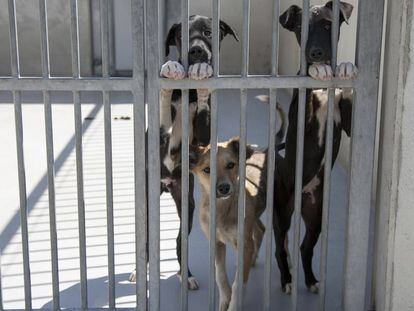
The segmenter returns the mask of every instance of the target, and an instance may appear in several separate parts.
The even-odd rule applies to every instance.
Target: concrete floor
[[[62,308],[80,308],[78,232],[73,110],[69,93],[53,97],[54,143],[56,162],[56,195],[59,260],[60,295]],[[49,231],[43,108],[38,94],[31,93],[24,97],[31,103],[23,105],[25,155],[29,209],[29,229],[33,308],[50,308],[52,299]],[[94,120],[84,120],[84,165],[89,307],[104,307],[108,306],[107,281],[107,256],[103,124],[103,108],[93,93],[83,97],[82,113],[84,117],[92,116]],[[4,309],[24,309],[23,276],[20,230],[18,210],[18,189],[13,107],[10,103],[10,94],[2,93],[0,98],[0,162],[0,208],[2,215],[0,219],[0,245],[2,253],[1,264]],[[114,220],[115,224],[116,298],[117,307],[135,307],[135,285],[126,281],[134,266],[135,239],[134,235],[133,132],[132,120],[113,120]],[[337,164],[333,169],[329,234],[327,301],[326,310],[340,310],[347,206],[347,172]],[[179,224],[173,202],[168,194],[161,196],[161,310],[178,310],[180,287],[176,274],[178,267],[175,255],[175,240]],[[199,311],[208,309],[208,243],[200,229],[196,214],[193,231],[190,236],[189,257],[190,268],[200,284],[200,289],[189,293],[189,309]],[[267,137],[268,107],[253,97],[265,91],[249,91],[248,122],[248,142],[266,147]],[[219,141],[238,135],[239,99],[236,91],[222,91],[219,96]],[[257,265],[252,271],[245,298],[245,311],[261,308],[263,292],[264,247]],[[273,310],[287,310],[291,299],[280,292],[279,272],[273,258],[271,296]],[[308,293],[305,287],[301,270],[299,292],[299,310],[318,310],[318,296]],[[113,116],[132,116],[131,99],[127,96],[114,96]],[[231,250],[228,259],[228,272],[231,280],[235,270],[235,258]],[[319,271],[319,243],[315,252],[314,269]],[[280,100],[288,104],[288,95]],[[200,196],[197,188],[196,202]]]

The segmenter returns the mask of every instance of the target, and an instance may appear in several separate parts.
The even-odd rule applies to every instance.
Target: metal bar
[[[49,77],[50,71],[49,53],[48,38],[47,15],[47,11],[46,0],[39,0],[39,7],[40,23],[41,45],[41,57],[42,73],[42,77],[45,78]]]
[[[75,78],[79,78],[80,74],[80,70],[79,65],[80,67],[79,58],[79,26],[78,15],[77,0],[71,0],[70,6],[71,12],[71,49],[72,71],[72,77]]]
[[[239,178],[238,201],[238,221],[237,244],[237,270],[236,274],[237,286],[237,310],[242,310],[244,279],[243,280],[244,260],[244,229],[245,225],[244,221],[245,211],[245,184],[246,162],[246,147],[247,125],[246,115],[247,103],[247,90],[241,88],[241,101],[240,124],[239,158]]]
[[[292,310],[296,311],[297,309],[298,294],[299,256],[300,233],[301,217],[302,195],[303,160],[304,148],[305,110],[306,112],[306,89],[302,87],[299,91],[297,135],[296,148],[295,188],[294,197],[294,218],[293,222],[294,226],[293,257],[292,289]],[[309,24],[309,0],[303,0],[302,21],[301,46],[301,66],[300,71],[301,75],[306,75],[307,70],[306,53],[306,45],[308,36]]]
[[[210,143],[211,148],[210,151],[210,197],[209,196],[210,204],[210,211],[209,254],[209,311],[215,311],[216,283],[215,275],[216,271],[215,267],[216,245],[216,191],[217,169],[217,136],[218,120],[217,97],[217,90],[213,90],[211,94],[211,123],[210,132],[211,130]]]
[[[8,3],[9,21],[10,43],[11,65],[11,72],[13,77],[20,77],[19,57],[17,34],[17,23],[15,7],[15,1],[13,0],[9,0]]]
[[[109,0],[101,0],[100,4],[101,4],[101,31],[102,53],[102,77],[106,78],[110,76],[110,58],[109,35]]]
[[[181,162],[181,243],[181,310],[184,311],[188,309],[188,230],[189,226],[188,221],[189,207],[188,209],[189,183],[189,132],[189,94],[188,90],[182,90],[182,101],[181,105],[182,109],[182,127]],[[181,32],[182,36],[181,51],[181,61],[184,68],[187,72],[188,66],[189,32],[188,26],[189,12],[189,7],[188,0],[181,0]]]
[[[18,171],[19,191],[20,207],[20,221],[22,240],[23,266],[24,272],[24,282],[25,304],[26,311],[32,309],[30,265],[28,235],[28,225],[27,218],[28,212],[26,187],[25,164],[24,160],[23,137],[22,111],[21,106],[21,95],[20,91],[15,91],[14,94],[15,125],[16,133],[16,143],[17,151]]]
[[[43,91],[44,101],[45,124],[46,138],[47,164],[48,188],[49,212],[50,237],[51,247],[52,284],[53,290],[53,310],[60,310],[59,279],[58,256],[57,234],[56,219],[56,208],[55,185],[54,151],[53,148],[53,136],[52,115],[50,97],[50,91]]]
[[[212,78],[204,80],[188,80],[190,79],[178,80],[160,79],[156,87],[167,89],[195,89],[199,88],[220,89],[238,89],[242,88],[249,89],[292,88],[352,88],[357,84],[359,79],[355,81],[334,79],[330,81],[317,81],[309,77],[305,77],[285,76],[276,78],[269,76],[249,76],[248,78],[232,77],[226,77]],[[38,78],[7,78],[1,78],[0,90],[9,91],[29,91],[46,89],[52,91],[72,91],[75,89],[81,91],[129,91],[136,87],[134,80],[127,78],[112,78],[108,79],[96,78],[82,78],[74,80],[71,78],[52,78],[45,80]]]
[[[358,13],[357,46],[356,63],[359,68],[359,76],[355,91],[353,106],[353,112],[351,152],[351,160],[348,216],[347,227],[343,301],[345,311],[366,309],[366,288],[367,264],[369,245],[369,231],[373,178],[374,156],[378,100],[383,21],[384,11],[384,0],[366,0],[359,2]],[[362,284],[357,289],[354,284]]]
[[[242,77],[246,77],[248,76],[249,64],[249,37],[250,15],[250,0],[243,0],[243,16],[242,37],[242,64],[241,73]]]
[[[325,310],[326,290],[327,263],[328,249],[328,238],[329,216],[330,192],[331,177],[333,144],[334,114],[335,106],[335,89],[331,88],[328,91],[328,102],[326,130],[325,149],[324,179],[323,188],[322,224],[321,233],[321,248],[320,271],[319,294],[320,292],[320,310]],[[333,18],[331,34],[332,46],[332,56],[331,65],[334,73],[337,65],[337,49],[339,29],[339,4],[339,0],[333,0]]]
[[[85,216],[84,188],[83,169],[82,140],[83,131],[82,126],[82,113],[81,108],[80,93],[77,91],[73,92],[74,108],[75,131],[76,153],[76,163],[77,185],[78,218],[79,242],[80,267],[81,307],[85,311],[88,307],[87,280],[86,241]]]
[[[1,270],[2,272],[1,265],[2,267],[1,263],[2,251],[0,248],[0,309],[1,311],[4,310],[3,307],[3,302],[2,285],[2,275]]]
[[[105,165],[106,187],[107,222],[107,233],[108,255],[108,276],[109,280],[108,284],[109,302],[109,308],[115,308],[115,275],[114,260],[114,230],[113,197],[113,179],[112,156],[112,145],[111,122],[111,113],[110,92],[103,92],[104,114],[105,149]]]
[[[147,265],[148,261],[147,246],[147,221],[148,217],[147,213],[146,178],[146,169],[145,165],[146,161],[145,134],[145,84],[144,77],[145,73],[144,68],[145,63],[144,26],[144,0],[131,0],[131,15],[132,19],[131,23],[132,31],[133,55],[133,78],[136,83],[134,90],[134,105],[133,109],[134,129],[134,171],[135,199],[136,265],[136,311],[147,311]]]
[[[159,311],[160,307],[160,278],[160,203],[159,199],[160,195],[160,163],[158,159],[160,159],[160,138],[159,131],[160,121],[159,92],[153,91],[159,88],[158,80],[159,78],[160,60],[158,42],[159,16],[158,15],[158,1],[147,1],[146,6],[146,29],[148,36],[146,49],[147,63],[148,64],[147,71],[147,83],[148,90],[154,90],[148,93],[148,120],[150,120],[148,130],[148,159],[154,159],[148,162],[148,183],[149,239],[149,309],[152,311]]]
[[[280,4],[280,0],[274,0],[273,12],[272,33],[272,68],[271,72],[272,76],[277,76],[278,74],[279,52],[278,54],[279,40],[279,26]]]
[[[219,44],[220,32],[219,22],[220,18],[220,0],[213,0],[212,11],[213,9],[212,28],[212,32],[213,36],[212,41],[212,51],[213,59],[212,59],[214,76],[216,79],[219,75],[219,58],[220,60],[219,52],[220,42]]]
[[[266,207],[266,219],[265,242],[265,248],[266,256],[265,254],[264,287],[264,297],[263,310],[270,310],[270,301],[271,281],[272,271],[271,267],[272,249],[273,216],[274,202],[274,196],[275,150],[276,126],[276,118],[277,90],[273,89],[270,90],[269,123],[267,161],[267,184]]]

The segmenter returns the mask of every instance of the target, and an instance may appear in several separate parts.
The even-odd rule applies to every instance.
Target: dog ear
[[[221,20],[220,21],[220,34],[221,38],[225,38],[224,37],[229,34],[233,36],[236,41],[239,42],[239,38],[237,34],[233,28],[228,25],[228,24]]]
[[[345,21],[348,25],[349,23],[349,18],[350,18],[353,11],[353,5],[350,4],[346,2],[340,2],[340,23],[341,23]],[[334,2],[330,1],[324,5],[329,8],[332,12],[333,7],[333,3]]]
[[[234,154],[238,156],[239,155],[240,147],[239,137],[234,137],[236,138],[232,138],[228,143],[229,146],[231,147]],[[250,158],[253,155],[254,151],[252,147],[250,145],[246,144],[246,160]]]
[[[189,169],[191,170],[195,168],[197,166],[200,159],[200,156],[204,153],[205,149],[204,147],[198,146],[190,145],[189,150]]]
[[[286,29],[290,31],[294,30],[297,24],[301,22],[302,9],[296,5],[291,5],[281,16],[280,14],[279,20],[280,24]]]
[[[167,36],[165,44],[165,55],[168,56],[170,51],[170,46],[176,46],[175,35],[176,37],[176,32],[181,28],[181,24],[173,24],[170,29]]]

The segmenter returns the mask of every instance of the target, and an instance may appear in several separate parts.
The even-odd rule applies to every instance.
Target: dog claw
[[[287,283],[285,286],[284,291],[285,294],[290,295],[292,292],[292,285],[291,283]]]
[[[180,80],[184,78],[186,74],[184,68],[181,64],[176,61],[167,61],[161,68],[161,70],[160,75],[166,78],[177,80]]]
[[[313,284],[310,286],[308,288],[311,293],[313,293],[317,294],[319,291],[319,284],[318,282],[314,284]]]
[[[201,80],[206,79],[212,76],[213,74],[213,69],[211,65],[207,63],[196,63],[194,64],[189,66],[188,75],[189,78],[195,80]]]
[[[198,290],[199,288],[199,286],[197,280],[193,276],[188,278],[188,289],[191,290]],[[180,274],[177,274],[177,275],[179,279],[180,283],[182,283],[182,278]]]
[[[337,77],[342,80],[352,80],[356,78],[358,74],[358,70],[356,66],[353,64],[349,62],[344,62],[337,66],[335,74],[336,76]]]
[[[308,72],[311,77],[316,80],[321,81],[328,81],[332,79],[333,75],[332,69],[330,65],[322,64],[314,64],[309,67],[309,68]]]
[[[136,282],[136,270],[134,270],[130,275],[128,280],[131,282]]]

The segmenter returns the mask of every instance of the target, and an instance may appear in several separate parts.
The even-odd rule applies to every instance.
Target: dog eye
[[[204,30],[204,35],[209,38],[211,38],[211,31],[206,30],[205,32]]]
[[[210,174],[210,167],[207,167],[202,170],[207,174]]]
[[[233,169],[235,167],[235,163],[231,162],[227,164],[226,168],[229,169]]]

